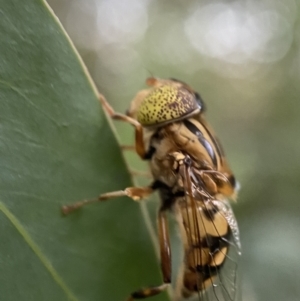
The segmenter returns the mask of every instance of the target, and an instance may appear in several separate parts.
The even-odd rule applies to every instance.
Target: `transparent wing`
[[[219,215],[227,221],[229,231],[227,236],[220,236],[220,242],[219,247],[215,249],[215,252],[220,252],[224,257],[224,261],[217,270],[216,273],[211,273],[216,275],[211,278],[211,286],[206,289],[206,299],[202,300],[213,301],[241,301],[239,282],[238,269],[239,258],[241,254],[241,250],[238,226],[229,202],[226,200],[213,200],[208,202],[218,211],[213,219],[211,216],[211,223],[216,223],[213,221],[218,219],[217,215]],[[221,246],[228,245],[226,250]],[[214,257],[212,253],[211,255],[212,259]]]
[[[224,216],[227,221],[230,228],[232,234],[233,242],[231,242],[231,246],[235,248],[236,252],[240,255],[241,255],[241,247],[239,230],[237,222],[230,204],[227,199],[222,199],[224,200],[213,200],[212,203],[218,208],[220,213]]]
[[[189,166],[185,165],[185,171],[182,173],[185,190],[185,197],[181,204],[181,209],[182,221],[185,237],[185,257],[180,276],[182,300],[188,299],[206,301],[241,301],[239,296],[238,277],[238,263],[241,251],[238,226],[232,210],[227,200],[218,200],[213,198],[205,192],[204,187],[199,178],[197,179]]]

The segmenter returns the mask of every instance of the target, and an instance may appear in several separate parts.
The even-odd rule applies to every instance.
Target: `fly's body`
[[[116,113],[102,97],[103,106],[113,118],[129,122],[135,127],[136,139],[135,150],[143,160],[148,160],[154,181],[147,187],[129,187],[124,190],[100,195],[100,200],[126,195],[135,200],[140,200],[151,194],[154,190],[158,190],[161,198],[161,205],[158,212],[158,231],[163,279],[163,283],[157,286],[139,290],[131,294],[127,301],[146,298],[157,294],[166,289],[171,282],[171,253],[166,213],[169,209],[175,214],[179,225],[184,251],[184,258],[177,282],[174,299],[180,300],[194,296],[202,301],[236,301],[236,282],[237,258],[240,252],[238,228],[232,211],[226,197],[234,198],[236,193],[236,184],[235,179],[228,165],[221,147],[214,133],[203,117],[204,105],[200,96],[184,83],[176,80],[163,80],[151,78],[146,81],[152,88],[139,92],[133,101],[126,115]],[[64,212],[67,213],[89,202],[81,202],[74,205],[64,207]]]

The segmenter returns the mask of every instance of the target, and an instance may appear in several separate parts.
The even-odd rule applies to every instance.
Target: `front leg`
[[[129,187],[123,190],[110,192],[102,194],[96,198],[94,199],[80,201],[76,203],[68,205],[64,205],[61,209],[63,214],[66,215],[88,204],[105,201],[111,199],[119,197],[127,196],[134,200],[135,201],[139,201],[147,197],[151,194],[153,193],[153,189],[150,185],[145,187]]]
[[[143,159],[146,157],[146,152],[144,144],[143,132],[143,128],[141,124],[135,119],[131,117],[124,114],[115,112],[114,110],[107,101],[104,96],[100,94],[99,99],[103,107],[108,114],[112,119],[119,120],[126,122],[134,126],[135,130],[135,149],[138,155]]]
[[[163,276],[163,283],[157,286],[143,288],[132,293],[126,301],[133,301],[137,299],[142,299],[150,297],[159,294],[167,289],[171,282],[171,252],[169,236],[168,226],[165,209],[160,208],[158,215],[158,232],[160,248],[161,264],[161,268]]]

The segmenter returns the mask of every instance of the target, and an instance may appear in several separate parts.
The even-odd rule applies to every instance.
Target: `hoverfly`
[[[166,212],[171,210],[175,215],[179,225],[184,252],[184,259],[179,273],[174,300],[182,300],[190,297],[194,297],[202,301],[237,301],[236,291],[237,281],[237,259],[240,254],[239,230],[233,213],[227,199],[236,197],[237,186],[234,176],[227,163],[222,148],[210,126],[205,120],[203,114],[205,110],[203,102],[199,94],[183,82],[173,79],[166,80],[154,78],[148,78],[147,83],[151,88],[140,91],[133,100],[129,109],[126,114],[116,113],[104,98],[100,97],[103,107],[113,119],[121,120],[129,123],[135,127],[135,150],[142,160],[148,160],[153,178],[152,184],[146,187],[129,187],[123,190],[102,194],[97,199],[79,202],[72,205],[64,206],[62,210],[66,214],[89,203],[122,196],[127,196],[137,201],[144,199],[156,190],[160,193],[161,203],[158,212],[158,234],[159,240],[163,283],[157,286],[144,288],[132,293],[127,301],[145,298],[158,294],[166,289],[171,283],[171,251]]]

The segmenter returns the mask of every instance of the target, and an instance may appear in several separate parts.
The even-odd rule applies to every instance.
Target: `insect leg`
[[[129,169],[129,171],[131,175],[136,176],[150,178],[152,179],[153,178],[151,173],[147,171],[142,171],[133,169]]]
[[[120,148],[125,151],[135,151],[135,146],[133,145],[120,145]]]
[[[149,287],[135,291],[131,295],[126,301],[132,301],[136,299],[142,299],[156,295],[162,292],[167,289],[167,288],[171,282],[171,253],[168,226],[166,215],[164,209],[160,209],[158,215],[158,229],[160,248],[161,264],[161,268],[163,276],[163,284],[159,285],[160,286]]]
[[[126,122],[134,126],[135,130],[135,149],[138,155],[143,159],[145,158],[146,152],[144,144],[143,134],[143,130],[142,126],[138,121],[131,117],[124,114],[118,113],[114,111],[114,110],[106,100],[103,95],[99,94],[99,99],[101,102],[103,107],[112,119],[119,120]]]
[[[137,299],[143,299],[149,297],[154,296],[166,290],[169,284],[162,284],[162,285],[154,287],[150,287],[133,292],[131,295],[126,301],[133,301]]]
[[[171,252],[169,234],[167,219],[166,217],[165,210],[160,209],[158,215],[158,226],[159,242],[160,246],[161,266],[164,284],[165,283],[170,283],[171,281]]]
[[[69,205],[64,205],[61,209],[63,214],[66,215],[88,204],[105,201],[114,198],[120,197],[127,196],[131,198],[135,201],[139,201],[147,197],[153,192],[153,188],[151,186],[148,186],[144,187],[129,187],[123,190],[110,192],[102,194],[96,198],[93,199],[80,201],[76,203]]]

